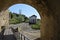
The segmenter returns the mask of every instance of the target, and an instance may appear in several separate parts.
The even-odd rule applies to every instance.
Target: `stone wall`
[[[3,10],[5,11],[0,12],[0,32],[1,30],[2,25],[3,26],[8,27],[9,23],[9,15],[8,10]]]
[[[12,5],[18,3],[23,3],[31,5],[37,9],[40,14],[42,22],[41,23],[41,40],[60,40],[60,0],[3,0],[5,1],[1,0],[0,1],[0,10],[1,12],[0,13],[4,14],[3,11],[4,10],[5,10],[11,6]],[[4,17],[3,18],[4,15],[0,17],[0,25],[5,25],[6,22],[5,19],[2,23],[1,21],[2,21]],[[7,18],[7,17],[6,16],[6,18]],[[8,21],[8,20],[7,19],[7,21]],[[7,23],[8,25],[8,22]]]

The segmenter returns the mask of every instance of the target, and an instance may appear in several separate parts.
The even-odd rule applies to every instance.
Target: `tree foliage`
[[[15,24],[19,23],[24,22],[28,19],[25,15],[21,14],[13,13],[9,12],[10,22],[10,24]]]

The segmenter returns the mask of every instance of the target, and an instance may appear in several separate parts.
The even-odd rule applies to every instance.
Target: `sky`
[[[39,14],[37,10],[33,7],[29,5],[25,4],[17,4],[10,6],[8,9],[9,11],[13,13],[14,11],[14,13],[18,13],[19,15],[19,13],[23,14],[29,18],[30,16],[35,15],[36,15],[38,19],[41,19]]]

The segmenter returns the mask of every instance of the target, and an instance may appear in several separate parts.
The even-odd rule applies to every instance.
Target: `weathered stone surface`
[[[41,16],[42,23],[41,24],[41,40],[60,40],[60,0],[40,0],[42,1],[38,0],[0,0],[0,9],[1,13],[2,11],[7,9],[8,8],[12,5],[18,3],[23,3],[28,4],[36,8],[40,14]],[[0,17],[1,20],[0,21],[3,19],[1,18]],[[1,25],[1,21],[0,23]]]
[[[9,23],[9,15],[8,10],[7,10],[0,12],[0,32],[1,30],[2,25],[3,26],[8,27]]]

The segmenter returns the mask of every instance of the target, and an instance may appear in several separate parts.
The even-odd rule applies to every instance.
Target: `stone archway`
[[[5,10],[10,6],[17,3],[23,3],[31,5],[37,9],[41,16],[42,21],[41,26],[41,40],[60,40],[60,26],[59,28],[60,24],[60,4],[59,6],[60,2],[59,0],[3,0],[5,1],[1,0],[0,1],[0,12],[4,11]],[[7,21],[8,21],[8,20],[7,19]],[[1,23],[0,22],[0,24],[1,24]]]

